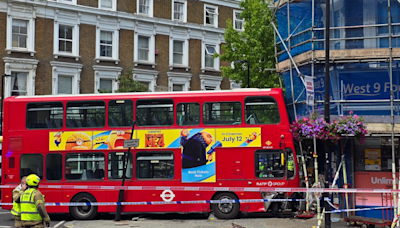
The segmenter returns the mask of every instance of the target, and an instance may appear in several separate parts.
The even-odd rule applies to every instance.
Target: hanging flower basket
[[[301,141],[304,139],[310,139],[314,137],[317,139],[326,140],[332,140],[336,141],[344,137],[353,136],[362,143],[364,142],[366,133],[366,126],[362,118],[354,114],[350,111],[349,115],[340,117],[328,123],[316,112],[312,113],[309,117],[305,117],[299,118],[291,124],[291,131],[293,136],[296,141]]]

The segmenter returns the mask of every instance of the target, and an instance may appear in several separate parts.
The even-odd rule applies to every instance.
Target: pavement
[[[246,217],[238,219],[226,220],[221,220],[217,219],[212,216],[208,218],[191,218],[185,219],[169,217],[151,217],[147,218],[139,217],[133,217],[133,219],[122,220],[117,222],[111,219],[105,220],[79,221],[70,221],[63,224],[63,228],[108,228],[112,227],[131,228],[205,228],[313,228],[317,228],[317,219],[315,218],[305,220],[296,218],[274,218]],[[332,228],[343,228],[347,227],[344,221],[337,222],[332,222]]]

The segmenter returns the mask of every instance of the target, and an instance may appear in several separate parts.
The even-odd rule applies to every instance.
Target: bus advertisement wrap
[[[207,132],[211,135],[209,147],[214,143],[219,142],[221,147],[261,147],[261,128],[227,128],[207,129],[197,128],[199,129],[176,129],[166,130],[162,129],[150,130],[139,130],[135,131],[133,138],[137,138],[141,140],[138,149],[145,148],[177,148],[182,147],[184,142],[196,134],[203,132]],[[49,133],[49,151],[80,150],[86,150],[123,149],[123,141],[131,138],[131,130],[110,130],[106,131],[58,131]]]
[[[151,148],[182,148],[182,183],[209,182],[216,182],[216,167],[215,152],[217,147],[261,147],[261,128],[219,128],[215,129],[199,128],[198,129],[144,130],[136,130],[133,138],[138,138],[140,140],[138,149]],[[107,131],[57,132],[50,132],[49,137],[49,151],[76,150],[88,150],[92,149],[96,150],[123,149],[124,140],[131,139],[131,130],[112,130]]]

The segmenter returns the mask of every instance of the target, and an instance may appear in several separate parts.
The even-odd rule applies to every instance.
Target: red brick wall
[[[35,52],[36,50],[35,58],[39,60],[39,62],[36,70],[35,87],[35,94],[40,95],[52,94],[52,68],[49,62],[54,60],[53,53],[53,44],[54,20],[41,18],[36,18],[35,29],[36,27],[35,36]]]
[[[128,13],[132,13],[130,14],[136,13],[136,7],[137,1],[135,0],[121,0],[117,2],[117,11],[127,12]]]
[[[131,70],[133,67],[133,56],[134,36],[134,31],[126,30],[121,29],[119,32],[119,59],[121,60],[118,66],[122,67],[124,69],[123,71]]]
[[[163,86],[167,87],[168,85],[168,78],[167,73],[169,70],[169,36],[161,35],[156,35],[155,40],[155,48],[159,50],[159,54],[155,56],[155,62],[156,60],[157,67],[156,67],[159,72],[159,74],[157,80],[157,86]]]
[[[82,68],[80,86],[80,93],[94,93],[94,76],[93,65],[97,64],[95,61],[96,41],[95,43],[96,37],[96,27],[92,25],[82,24],[80,26],[80,32],[79,36],[80,42],[79,51],[81,56],[80,63],[84,65]],[[101,65],[106,63],[102,63]]]
[[[162,18],[171,20],[172,18],[172,1],[170,0],[154,0],[154,12],[153,16],[158,18]]]
[[[189,64],[191,71],[193,75],[191,81],[191,90],[201,90],[201,84],[199,76],[201,73],[201,44],[202,46],[201,40],[196,40],[192,39],[190,40],[189,41]]]

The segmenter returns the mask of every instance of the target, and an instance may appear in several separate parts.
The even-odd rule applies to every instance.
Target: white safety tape
[[[375,189],[359,188],[357,189],[347,188],[296,188],[298,187],[292,188],[288,187],[286,188],[264,187],[202,187],[171,186],[95,186],[73,185],[40,185],[40,188],[55,189],[79,189],[106,190],[122,190],[120,189],[129,190],[163,190],[186,191],[226,191],[249,192],[312,192],[321,193],[325,192],[330,193],[395,193],[393,192],[400,193],[400,189]],[[15,188],[17,185],[0,185],[0,188],[6,189]]]
[[[46,206],[91,206],[89,205],[95,206],[99,206],[122,205],[149,205],[172,204],[204,204],[209,203],[213,204],[220,203],[251,203],[274,202],[287,202],[306,201],[303,199],[251,199],[235,200],[231,200],[225,199],[223,200],[208,200],[186,201],[172,201],[168,202],[164,201],[153,201],[131,202],[94,202],[76,203],[72,202],[64,203],[60,202],[50,203],[45,203]],[[0,205],[14,205],[11,203],[0,203]]]

